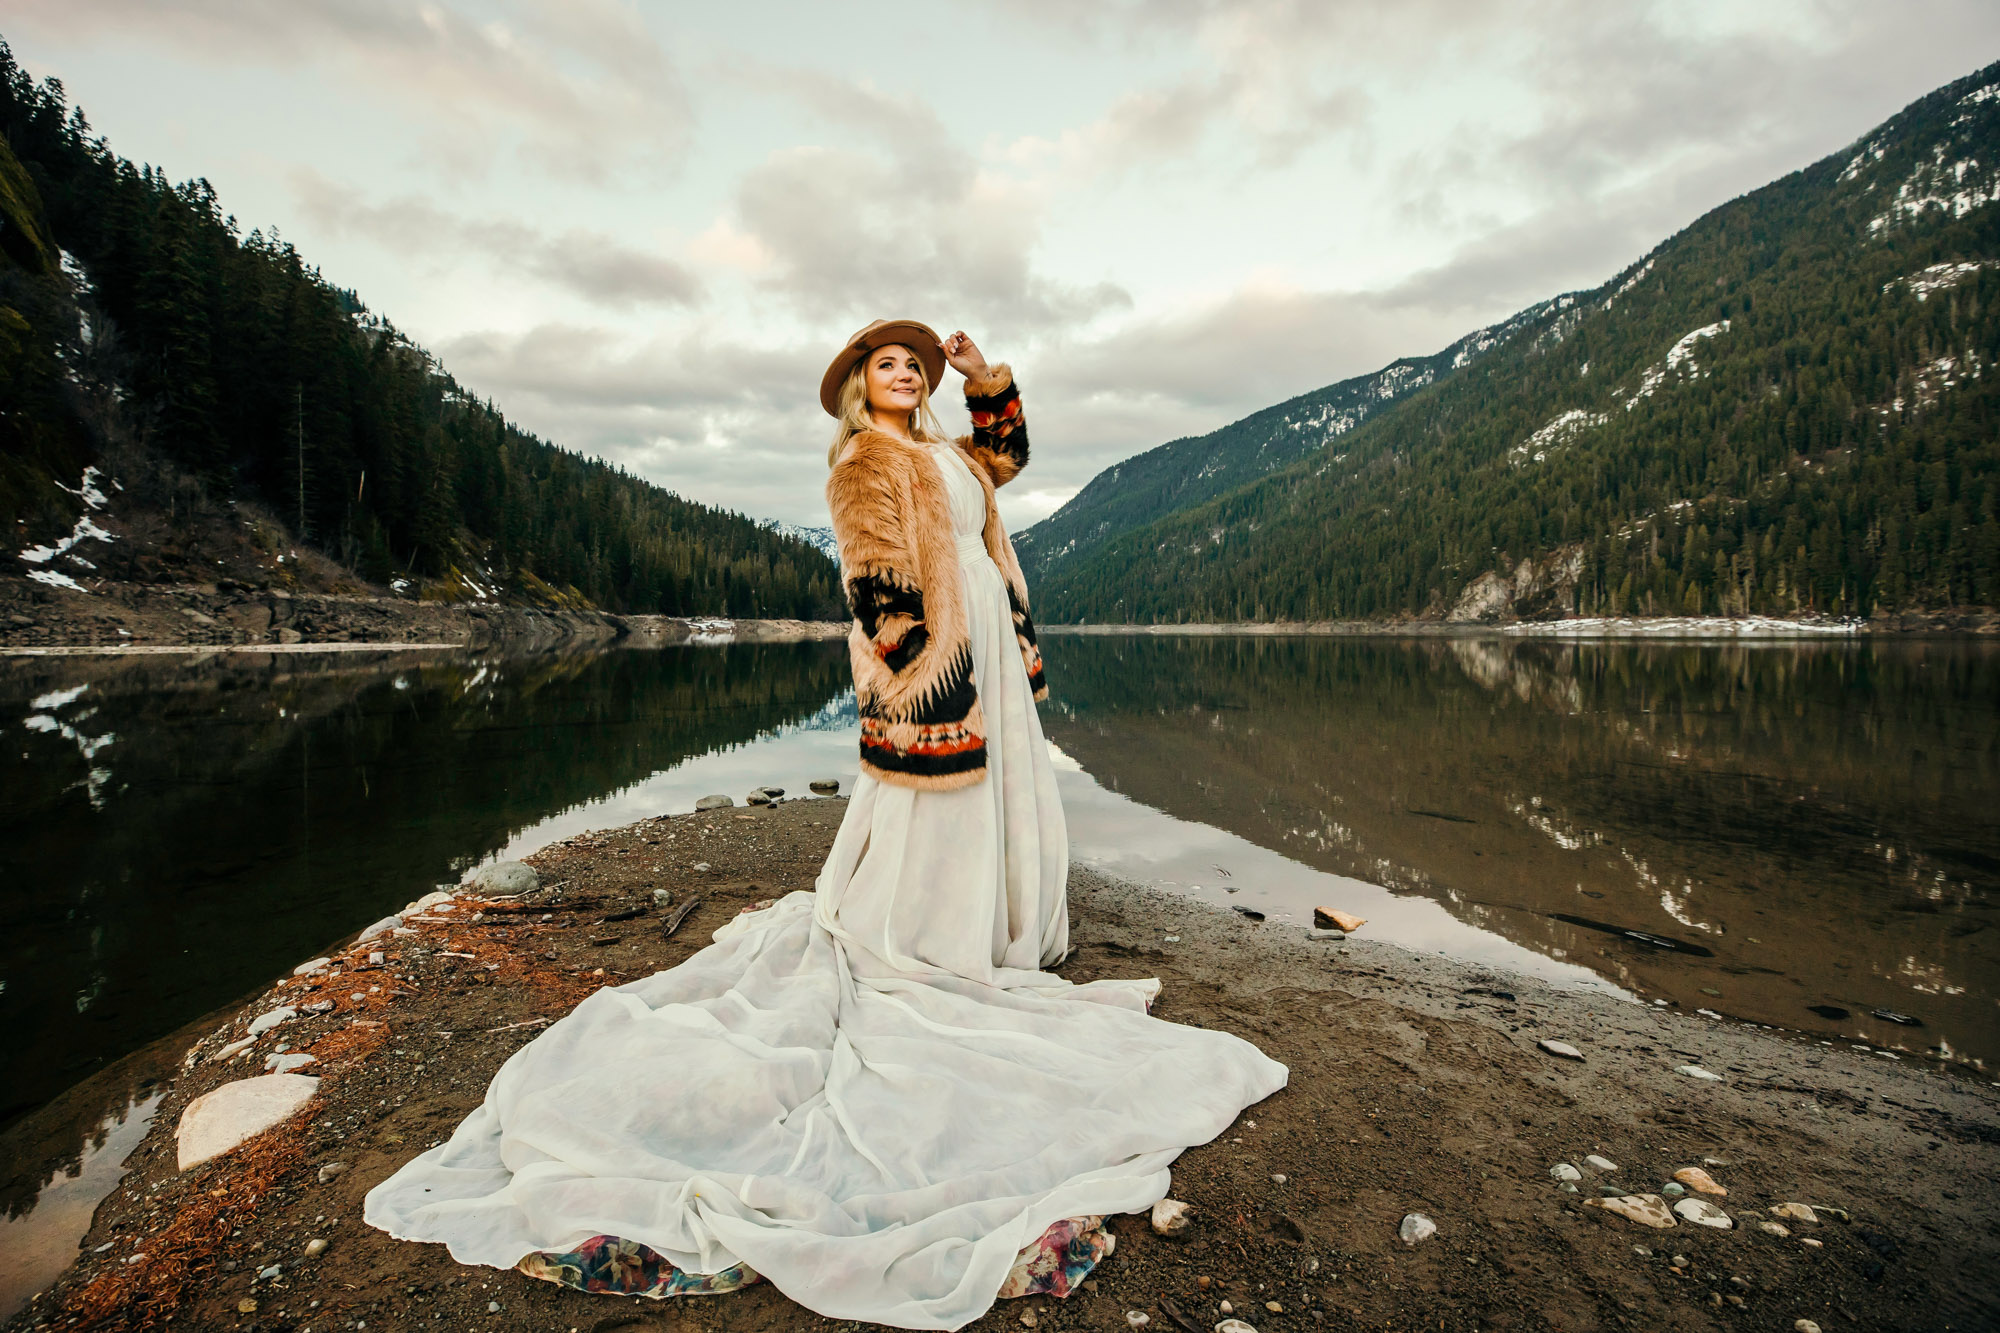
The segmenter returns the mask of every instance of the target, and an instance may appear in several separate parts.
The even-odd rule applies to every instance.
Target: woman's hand
[[[942,348],[950,365],[968,379],[974,379],[985,373],[989,366],[983,354],[968,335],[961,330],[955,332],[943,339]]]

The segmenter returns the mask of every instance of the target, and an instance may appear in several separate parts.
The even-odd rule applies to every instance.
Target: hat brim
[[[864,330],[834,357],[823,377],[820,394],[823,409],[838,420],[840,413],[839,399],[843,385],[856,364],[873,351],[883,346],[896,345],[906,346],[916,354],[925,372],[929,390],[935,392],[943,378],[946,360],[938,335],[928,326],[916,321],[882,321]]]

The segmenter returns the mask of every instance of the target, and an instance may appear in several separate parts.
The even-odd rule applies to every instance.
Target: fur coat
[[[846,444],[827,481],[827,498],[839,549],[846,596],[855,620],[848,639],[861,721],[861,768],[881,781],[914,788],[944,790],[973,785],[986,776],[986,728],[974,680],[963,578],[943,480],[926,449],[879,432],[862,432]],[[1016,635],[1035,700],[1047,694],[1022,571],[997,514],[993,489],[1017,476],[1028,461],[1028,434],[1010,369],[1002,363],[964,386],[974,431],[953,443],[986,493],[985,546],[1004,576]]]

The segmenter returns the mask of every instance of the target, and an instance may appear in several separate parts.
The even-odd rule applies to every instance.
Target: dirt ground
[[[1115,1218],[1118,1248],[1075,1297],[1003,1302],[974,1327],[1128,1330],[1127,1312],[1146,1312],[1156,1333],[1206,1333],[1228,1303],[1262,1333],[1312,1329],[1788,1330],[1805,1318],[1830,1331],[2000,1328],[2000,1091],[1863,1049],[1543,985],[1367,942],[1331,940],[1073,870],[1071,980],[1157,974],[1165,985],[1160,1018],[1239,1032],[1291,1067],[1291,1084],[1175,1165],[1173,1195],[1194,1205],[1195,1225],[1179,1239],[1156,1237],[1143,1216]],[[783,1333],[833,1326],[767,1285],[723,1297],[660,1302],[579,1294],[508,1272],[458,1267],[441,1248],[397,1242],[361,1224],[362,1195],[471,1111],[500,1062],[591,991],[679,963],[743,906],[811,885],[846,803],[790,799],[775,806],[662,818],[582,836],[534,857],[544,889],[474,917],[474,898],[406,920],[407,931],[334,951],[329,969],[280,982],[194,1042],[121,1186],[102,1204],[77,1264],[9,1327],[232,1330],[473,1329]],[[293,1120],[225,1156],[177,1173],[172,1129],[190,1098],[257,1071],[278,1042],[315,1054],[320,1096]],[[1676,1169],[1707,1163],[1736,1227],[1651,1229],[1583,1204],[1608,1187],[1656,1193]],[[267,1032],[240,1057],[215,1058],[252,1017],[279,1004],[321,1006]],[[1780,1237],[1755,1225],[1788,1200],[1828,1209]],[[1406,1247],[1397,1226],[1412,1211],[1436,1220],[1436,1236]],[[670,939],[662,921],[695,896],[701,902]],[[1581,1062],[1540,1052],[1543,1037],[1580,1047]],[[1583,1168],[1574,1193],[1549,1173],[1558,1162]],[[1722,1076],[1706,1082],[1675,1071],[1692,1063]]]

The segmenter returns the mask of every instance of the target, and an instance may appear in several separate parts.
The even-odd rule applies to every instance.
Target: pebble
[[[255,1037],[247,1037],[231,1042],[218,1049],[209,1059],[215,1060],[223,1060],[235,1055],[249,1048],[255,1041]]]
[[[293,976],[301,976],[324,969],[330,965],[331,959],[326,957],[320,957],[298,965],[293,972]]]
[[[1346,933],[1338,930],[1314,928],[1308,931],[1310,939],[1318,941],[1341,942],[1347,939]]]
[[[1219,1312],[1224,1315],[1229,1315],[1234,1312],[1234,1308],[1231,1302],[1225,1299],[1220,1302],[1218,1306]]]
[[[304,1252],[307,1257],[314,1257],[325,1252],[328,1247],[329,1242],[323,1238],[314,1238],[309,1240],[304,1248]]]
[[[1802,1245],[1810,1248],[1817,1249],[1822,1248],[1823,1242],[1817,1238],[1805,1237],[1800,1239]]]
[[[1800,1202],[1785,1202],[1768,1209],[1775,1217],[1807,1223],[1817,1223],[1819,1219],[1811,1207]]]
[[[756,789],[746,795],[746,804],[754,806],[770,805],[773,799],[761,789]]]
[[[812,793],[822,795],[829,795],[836,794],[839,790],[841,782],[837,779],[818,779],[809,782],[809,789]]]
[[[1021,1326],[1032,1329],[1036,1327],[1038,1322],[1036,1312],[1031,1308],[1023,1311],[1020,1320]]]
[[[1134,1329],[1144,1329],[1151,1323],[1150,1317],[1142,1311],[1133,1310],[1126,1312],[1125,1319],[1129,1326]]]
[[[1600,1155],[1592,1154],[1586,1156],[1584,1160],[1586,1165],[1601,1173],[1610,1173],[1615,1172],[1619,1169],[1617,1164]]]
[[[1150,1218],[1152,1229],[1161,1236],[1176,1236],[1186,1231],[1191,1224],[1192,1209],[1183,1201],[1167,1198],[1154,1203]]]
[[[1569,1182],[1575,1182],[1582,1179],[1582,1172],[1573,1165],[1565,1162],[1561,1162],[1556,1164],[1549,1169],[1549,1175],[1558,1181]]]
[[[1681,1218],[1694,1224],[1719,1229],[1731,1229],[1734,1225],[1733,1220],[1717,1206],[1704,1199],[1687,1198],[1674,1205],[1673,1211]]]
[[[1243,1321],[1231,1318],[1222,1321],[1214,1326],[1213,1333],[1257,1333],[1256,1329],[1251,1325]]]
[[[1437,1231],[1437,1224],[1426,1215],[1421,1213],[1411,1213],[1404,1217],[1400,1225],[1398,1235],[1406,1246],[1413,1246],[1435,1235]]]
[[[786,793],[783,787],[767,785],[758,789],[768,797],[775,801]]]
[[[1720,1075],[1715,1074],[1697,1065],[1689,1064],[1676,1067],[1675,1072],[1701,1081],[1723,1081]]]
[[[1271,1179],[1274,1184],[1283,1185],[1287,1183],[1288,1178],[1285,1174],[1279,1173],[1271,1175]]]
[[[1549,1039],[1542,1039],[1537,1042],[1540,1049],[1548,1053],[1562,1058],[1581,1061],[1585,1058],[1577,1047],[1565,1042]]]
[[[1664,1199],[1657,1195],[1633,1194],[1610,1198],[1596,1198],[1585,1200],[1583,1207],[1601,1209],[1634,1222],[1658,1229],[1668,1229],[1676,1225]]]
[[[1198,1289],[1202,1290],[1206,1290],[1210,1288],[1212,1284],[1212,1279],[1206,1275],[1197,1277],[1196,1282]]]
[[[1624,1197],[1627,1192],[1618,1187],[1606,1185],[1599,1185],[1601,1197],[1613,1198]]]
[[[1274,1314],[1283,1314],[1283,1305],[1279,1302],[1274,1300],[1265,1302],[1265,1308],[1267,1312]]]
[[[693,865],[692,869],[697,872],[706,872],[710,870],[710,864],[706,862],[698,862]]]
[[[672,901],[672,895],[670,891],[664,888],[655,888],[652,894],[653,901],[656,906],[663,907],[670,905]]]
[[[1719,1184],[1701,1167],[1685,1167],[1674,1172],[1674,1179],[1701,1193],[1720,1197],[1728,1195],[1727,1189]]]
[[[1677,1254],[1671,1257],[1671,1266],[1684,1269],[1690,1266],[1690,1260],[1684,1255]]]
[[[256,1280],[272,1280],[281,1276],[282,1264],[274,1264],[257,1271]]]
[[[1767,1234],[1787,1239],[1791,1234],[1790,1230],[1781,1223],[1760,1219],[1757,1223],[1757,1228]]]
[[[489,1302],[488,1313],[498,1313],[502,1308],[500,1303],[496,1300]]]
[[[268,1071],[282,1074],[294,1072],[298,1069],[316,1062],[316,1057],[303,1052],[273,1054],[266,1058],[265,1067]]]
[[[1793,1328],[1796,1333],[1821,1333],[1821,1327],[1814,1321],[1802,1318],[1795,1321]]]
[[[1313,913],[1314,925],[1321,928],[1337,929],[1350,934],[1359,930],[1365,924],[1366,920],[1336,909],[1315,906]]]
[[[732,807],[734,803],[733,799],[726,795],[715,794],[702,797],[695,802],[695,811],[704,811]]]
[[[253,1298],[246,1298],[238,1300],[236,1309],[241,1313],[254,1313],[258,1308],[258,1302]]]
[[[319,1168],[317,1175],[318,1182],[322,1184],[328,1183],[346,1170],[348,1165],[343,1162],[335,1161],[326,1163]]]
[[[1671,1182],[1662,1187],[1662,1194],[1674,1197],[1680,1197],[1686,1193],[1685,1187],[1677,1182]]]

